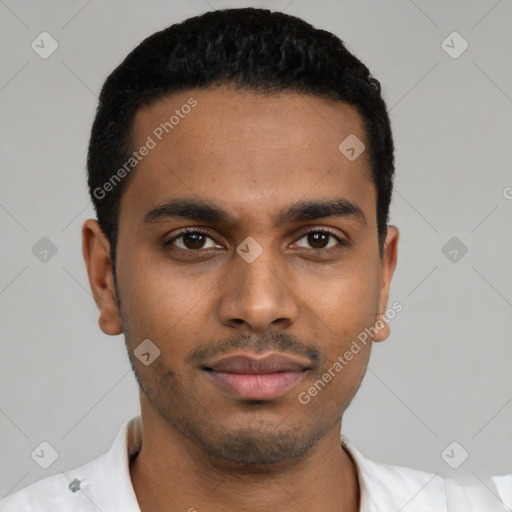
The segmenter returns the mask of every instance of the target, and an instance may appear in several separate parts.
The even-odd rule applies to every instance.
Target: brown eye
[[[181,236],[183,243],[187,249],[201,249],[205,242],[206,236],[201,233],[187,233]]]
[[[322,229],[316,229],[308,232],[303,235],[299,240],[305,239],[310,246],[305,248],[310,248],[314,250],[319,250],[330,249],[338,245],[345,245],[345,242],[337,236],[332,232],[328,230]]]
[[[172,246],[182,250],[196,252],[202,249],[216,247],[214,246],[206,247],[205,244],[209,238],[213,243],[214,241],[208,232],[196,229],[192,230],[188,229],[183,231],[165,243],[166,246]]]

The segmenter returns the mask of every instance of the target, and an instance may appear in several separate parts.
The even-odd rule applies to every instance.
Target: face
[[[134,149],[150,147],[140,158],[121,199],[116,267],[118,288],[114,290],[108,259],[108,243],[92,219],[84,225],[84,253],[94,294],[100,310],[100,325],[107,334],[124,333],[130,359],[142,390],[141,398],[174,428],[210,455],[235,462],[266,464],[302,454],[340,424],[342,415],[361,383],[370,353],[371,342],[354,341],[386,311],[390,281],[395,267],[398,231],[391,225],[381,261],[379,257],[376,215],[376,190],[370,178],[369,155],[365,151],[352,162],[337,147],[352,133],[368,147],[362,121],[355,108],[341,102],[289,93],[272,97],[220,88],[210,90],[192,90],[174,94],[138,112],[134,124]],[[376,342],[388,335],[386,323],[379,322],[380,329],[371,331]],[[138,351],[148,354],[138,359]]]

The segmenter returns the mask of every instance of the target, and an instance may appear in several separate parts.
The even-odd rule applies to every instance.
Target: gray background
[[[107,450],[123,421],[139,412],[137,384],[132,376],[122,337],[108,337],[98,329],[96,308],[90,293],[81,253],[80,227],[84,220],[94,215],[88,199],[84,169],[88,138],[100,88],[107,75],[140,40],[163,27],[213,8],[248,5],[269,7],[302,17],[314,25],[337,33],[381,82],[392,122],[396,147],[396,186],[390,221],[401,229],[399,260],[389,299],[403,304],[403,311],[390,322],[391,338],[374,347],[368,374],[344,421],[344,433],[367,457],[456,477],[467,475],[484,482],[488,475],[512,471],[512,349],[510,323],[512,308],[512,198],[512,139],[512,1],[431,1],[409,0],[232,2],[222,1],[26,1],[0,0],[0,37],[3,58],[0,72],[1,150],[0,226],[2,231],[0,298],[2,348],[0,360],[0,498],[46,476],[81,465]],[[44,471],[31,459],[31,452],[44,440],[60,453],[54,464]],[[42,31],[50,32],[60,46],[48,59],[42,59],[30,46]],[[456,470],[450,468],[440,454],[454,440],[469,452],[469,458]],[[444,40],[455,30],[470,44],[463,54],[454,59],[441,47]],[[59,250],[44,263],[31,250],[42,237],[48,237]],[[468,253],[453,263],[441,249],[454,236],[468,248]],[[451,459],[457,459],[462,453],[457,446]]]

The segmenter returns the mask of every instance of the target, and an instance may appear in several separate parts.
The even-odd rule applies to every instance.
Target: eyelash
[[[199,228],[186,228],[169,240],[164,243],[165,246],[172,246],[172,243],[185,235],[198,233],[207,236],[213,240],[214,240],[210,232]],[[347,242],[336,235],[336,233],[326,228],[314,228],[303,233],[298,239],[299,240],[312,233],[321,233],[329,235],[337,240],[339,246],[348,246]],[[205,251],[201,249],[194,250],[177,248],[180,252],[187,254],[197,254]],[[328,252],[331,250],[336,249],[336,247],[329,247],[331,248],[317,249],[309,249],[310,251],[317,252]]]

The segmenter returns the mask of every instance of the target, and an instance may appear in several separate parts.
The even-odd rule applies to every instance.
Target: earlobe
[[[380,295],[379,302],[379,313],[375,323],[376,332],[373,340],[377,342],[386,340],[390,333],[390,328],[385,318],[385,314],[387,306],[391,282],[397,262],[398,243],[399,237],[399,229],[395,226],[389,224],[383,251],[381,266]]]
[[[385,318],[385,314],[379,314],[374,325],[376,331],[373,338],[373,341],[378,342],[383,341],[389,337],[390,331],[388,324]]]
[[[88,219],[84,224],[82,230],[82,251],[87,270],[90,285],[93,296],[100,313],[99,318],[99,325],[101,329],[105,334],[116,335],[123,332],[120,318],[117,298],[112,273],[110,258],[110,245],[105,235],[95,219]]]

